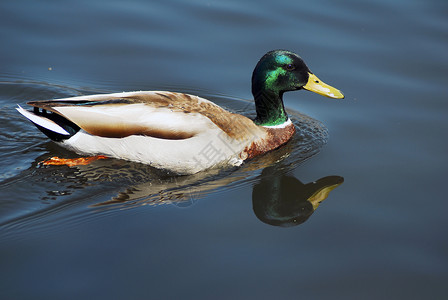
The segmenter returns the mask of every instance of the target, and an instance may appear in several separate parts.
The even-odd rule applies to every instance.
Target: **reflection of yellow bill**
[[[312,196],[307,199],[313,206],[313,207],[315,211],[320,204],[320,203],[326,199],[331,191],[340,185],[341,183],[333,185],[330,186],[327,186],[316,191]]]
[[[309,77],[308,81],[305,86],[302,87],[305,89],[330,98],[340,99],[344,98],[344,96],[342,92],[335,88],[320,81],[318,77],[312,73],[308,73]]]

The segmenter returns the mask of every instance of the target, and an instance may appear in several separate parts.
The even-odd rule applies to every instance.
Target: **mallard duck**
[[[304,89],[332,98],[344,98],[343,94],[338,90],[325,84],[316,77],[297,54],[283,49],[267,52],[257,63],[252,76],[252,92],[255,100],[256,116],[253,120],[241,115],[230,112],[210,101],[197,96],[182,93],[161,91],[143,91],[81,96],[60,99],[28,102],[35,110],[28,111],[19,106],[17,110],[32,122],[45,134],[60,145],[83,155],[101,155],[143,163],[180,174],[192,174],[209,168],[229,165],[238,166],[246,160],[277,148],[289,141],[295,132],[295,128],[285,111],[282,96],[283,92]]]

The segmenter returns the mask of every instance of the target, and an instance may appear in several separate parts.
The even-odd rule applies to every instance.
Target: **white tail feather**
[[[32,113],[24,109],[19,105],[18,106],[17,111],[32,122],[47,129],[60,134],[66,135],[70,135],[66,130],[53,121],[44,117],[39,116]]]

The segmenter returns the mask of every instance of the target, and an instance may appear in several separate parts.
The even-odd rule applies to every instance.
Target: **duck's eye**
[[[287,64],[285,67],[286,70],[291,71],[295,69],[295,66],[292,64]]]

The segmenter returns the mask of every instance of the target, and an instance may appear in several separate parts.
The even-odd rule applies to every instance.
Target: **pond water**
[[[176,0],[154,1],[48,1],[19,0],[0,3],[0,124],[0,299],[210,299],[443,299],[448,292],[448,217],[444,186],[448,170],[447,107],[448,2],[442,0],[346,1],[188,1]],[[205,97],[233,111],[253,116],[250,76],[258,59],[267,51],[280,48],[297,52],[319,78],[344,92],[345,100],[334,100],[304,91],[285,93],[285,105],[299,131],[287,146],[233,169],[214,170],[190,176],[173,176],[140,164],[117,160],[102,160],[84,167],[43,166],[38,163],[52,156],[77,157],[51,142],[15,110],[17,104],[24,106],[27,101],[101,93],[141,90],[165,90],[185,92]],[[316,211],[302,216],[305,200],[316,194],[325,199]]]

